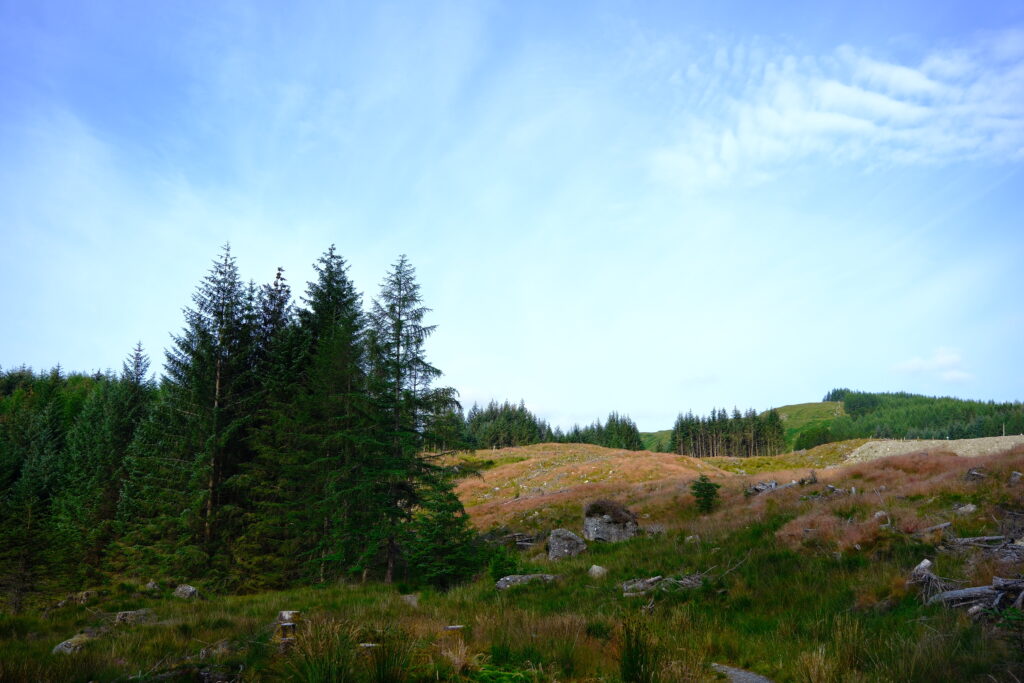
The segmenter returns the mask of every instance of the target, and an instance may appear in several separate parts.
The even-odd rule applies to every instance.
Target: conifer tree
[[[455,404],[452,389],[431,389],[431,383],[442,373],[427,361],[423,344],[435,328],[423,324],[424,315],[430,310],[423,306],[414,270],[403,254],[383,281],[379,296],[372,304],[367,348],[369,352],[369,387],[373,408],[375,440],[369,446],[373,452],[367,460],[367,480],[374,488],[369,494],[377,520],[367,544],[364,562],[369,562],[374,555],[383,555],[385,567],[384,580],[389,583],[393,579],[400,550],[399,542],[415,508],[422,503],[421,485],[436,469],[420,454],[430,416]]]
[[[202,567],[223,572],[229,561],[225,548],[230,522],[237,517],[237,502],[224,484],[251,456],[246,438],[258,397],[257,375],[254,370],[255,313],[255,287],[242,284],[230,247],[226,245],[193,296],[193,307],[185,309],[185,326],[167,353],[162,395],[152,419],[142,429],[127,464],[128,475],[121,515],[137,533],[133,538],[136,546],[174,548],[164,563],[166,569],[197,571]]]

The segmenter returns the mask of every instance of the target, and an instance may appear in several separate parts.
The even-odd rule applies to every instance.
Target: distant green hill
[[[809,428],[829,425],[836,418],[845,415],[843,404],[837,401],[798,404],[783,406],[776,409],[782,419],[785,430],[787,448],[792,449],[800,433]]]
[[[668,452],[672,429],[667,429],[654,432],[640,432],[641,441],[645,450],[655,452]]]

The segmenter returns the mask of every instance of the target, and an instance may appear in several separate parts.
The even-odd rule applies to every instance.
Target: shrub
[[[722,485],[710,481],[707,475],[702,475],[691,484],[691,492],[696,500],[698,509],[703,513],[707,513],[712,511],[718,499],[718,490]]]

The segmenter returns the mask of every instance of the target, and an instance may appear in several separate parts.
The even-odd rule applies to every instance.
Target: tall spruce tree
[[[332,245],[314,266],[318,278],[309,284],[296,330],[302,349],[297,370],[287,391],[276,397],[265,412],[265,423],[255,436],[257,456],[245,473],[253,503],[246,518],[246,528],[236,545],[240,566],[266,584],[278,584],[301,578],[321,581],[338,576],[355,562],[366,525],[365,481],[360,462],[365,406],[365,377],[362,341],[364,324],[360,297],[347,275],[347,264]]]
[[[161,399],[152,418],[141,430],[127,462],[128,477],[120,513],[136,534],[129,534],[128,545],[147,549],[146,555],[159,557],[162,570],[180,573],[207,570],[223,575],[230,561],[225,546],[237,516],[237,501],[225,483],[251,456],[247,440],[259,392],[254,364],[256,323],[255,287],[244,285],[227,244],[193,296],[193,306],[185,309],[185,327],[167,352]]]
[[[379,295],[372,304],[368,337],[369,367],[368,385],[373,406],[374,428],[373,455],[366,459],[368,480],[373,486],[370,496],[377,521],[372,534],[367,540],[365,562],[376,556],[383,556],[385,582],[393,581],[400,552],[400,539],[415,510],[423,501],[423,483],[431,478],[437,469],[419,453],[429,439],[425,433],[432,416],[452,407],[455,403],[454,390],[447,388],[431,389],[431,383],[442,373],[427,361],[423,344],[436,328],[424,324],[423,320],[429,309],[423,306],[414,269],[403,254],[382,283]]]

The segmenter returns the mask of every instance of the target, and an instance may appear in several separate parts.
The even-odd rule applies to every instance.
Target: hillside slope
[[[520,447],[478,452],[477,456],[496,463],[476,476],[467,477],[460,482],[456,491],[476,525],[483,529],[499,524],[515,524],[536,529],[560,523],[569,512],[576,517],[581,503],[601,497],[615,496],[631,502],[649,496],[652,491],[680,488],[702,473],[711,476],[728,476],[726,471],[698,459],[670,454],[612,449],[586,444],[547,443]]]

